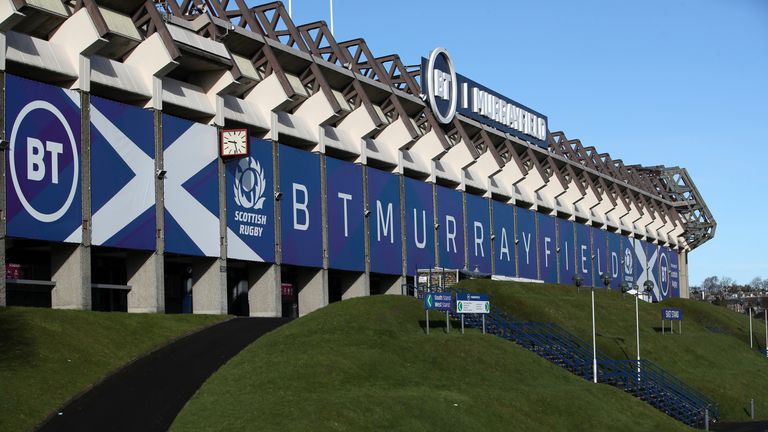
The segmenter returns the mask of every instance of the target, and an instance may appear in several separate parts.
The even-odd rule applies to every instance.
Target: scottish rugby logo
[[[234,198],[237,204],[242,207],[251,209],[262,209],[265,200],[264,193],[266,185],[266,181],[263,170],[259,162],[251,157],[243,159],[239,162],[235,172],[234,187]]]

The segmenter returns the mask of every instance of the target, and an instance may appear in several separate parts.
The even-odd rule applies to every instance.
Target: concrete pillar
[[[357,297],[370,296],[370,279],[367,273],[351,274],[348,287],[342,294],[342,300],[345,300]]]
[[[128,312],[141,313],[164,313],[164,260],[162,254],[152,253],[129,253],[126,259],[128,282],[131,288],[127,296],[127,306]]]
[[[388,287],[384,293],[386,295],[399,295],[403,294],[402,289],[402,285],[406,282],[406,278],[402,276],[399,276],[393,279],[394,282]]]
[[[298,295],[299,311],[299,316],[302,317],[316,310],[328,305],[328,270],[324,269],[307,269],[298,279],[298,284],[299,291]]]
[[[248,293],[249,313],[251,317],[282,317],[281,280],[281,270],[279,265],[271,264],[250,264],[248,267],[248,279],[249,289]]]
[[[226,269],[225,262],[217,258],[198,258],[192,266],[192,276],[193,280],[192,293],[193,313],[198,314],[227,314],[227,304],[226,271],[222,272],[222,268]]]
[[[2,272],[0,275],[0,307],[5,307],[7,304],[7,298],[6,277],[5,273],[6,263],[6,256],[5,251],[6,245],[6,241],[4,237],[0,237],[0,271]]]
[[[689,286],[688,273],[688,267],[687,252],[683,250],[679,255],[679,273],[680,295],[681,298],[690,298]]]
[[[91,248],[80,245],[59,244],[52,247],[51,258],[51,265],[52,279],[56,284],[51,293],[51,303],[53,308],[60,309],[68,309],[91,310]]]

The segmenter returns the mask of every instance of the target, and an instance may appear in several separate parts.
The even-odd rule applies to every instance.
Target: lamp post
[[[591,292],[591,313],[592,331],[593,353],[593,382],[597,384],[597,369],[596,346],[596,337],[595,314],[595,298],[594,287],[592,287]],[[580,274],[576,274],[573,278],[574,286],[575,284],[578,290],[583,283],[584,279]]]
[[[606,290],[608,290],[611,282],[611,277],[607,273],[603,273],[601,276],[602,282]]]
[[[749,306],[749,304],[746,300],[742,298],[739,302],[739,303],[749,316],[749,330],[750,348],[753,349],[753,328],[752,321],[751,306]]]

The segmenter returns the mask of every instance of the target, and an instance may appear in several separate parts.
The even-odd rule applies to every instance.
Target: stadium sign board
[[[426,292],[424,295],[424,309],[427,310],[433,309],[432,310],[448,311],[451,309],[452,301],[452,294],[448,293]]]
[[[470,79],[457,73],[448,52],[443,48],[436,48],[430,54],[429,58],[422,58],[421,73],[421,83],[424,95],[439,122],[443,124],[450,124],[457,113],[532,143],[543,148],[547,148],[546,138],[547,130],[547,117]]]
[[[490,299],[488,294],[456,294],[456,309],[457,313],[478,313],[485,314],[490,312]]]
[[[683,317],[682,312],[682,310],[678,309],[665,308],[663,309],[662,310],[662,320],[675,320],[682,321]]]

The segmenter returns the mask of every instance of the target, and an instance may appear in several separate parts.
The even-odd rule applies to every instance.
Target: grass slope
[[[641,356],[656,363],[679,378],[708,395],[720,404],[723,421],[748,421],[749,399],[754,398],[756,402],[756,418],[768,419],[768,368],[768,358],[749,348],[749,322],[748,316],[702,302],[683,299],[672,299],[658,304],[640,303],[640,334]],[[514,317],[526,320],[556,322],[591,343],[590,289],[582,289],[580,294],[571,286],[473,280],[462,282],[460,286],[471,290],[491,293],[492,304],[503,308]],[[600,289],[596,293],[597,347],[614,358],[636,359],[636,331],[634,298],[628,294],[624,299],[621,294]],[[677,307],[683,310],[683,334],[661,334],[661,309],[665,307]],[[764,348],[765,341],[764,320],[753,320],[756,347]]]
[[[457,330],[447,334],[434,327],[431,335],[425,335],[420,325],[425,313],[419,300],[400,296],[374,296],[335,303],[260,338],[213,375],[183,409],[172,427],[174,431],[253,430],[274,431],[297,430],[323,431],[400,430],[404,431],[487,430],[519,431],[542,430],[615,430],[620,426],[623,431],[689,430],[655,409],[612,387],[592,384],[571,374],[512,343],[473,331],[461,336]],[[441,325],[440,315],[434,314],[433,326]]]
[[[184,334],[226,318],[222,316],[208,316],[108,313],[27,308],[0,308],[0,431],[29,431],[65,402],[116,369],[146,352]]]

